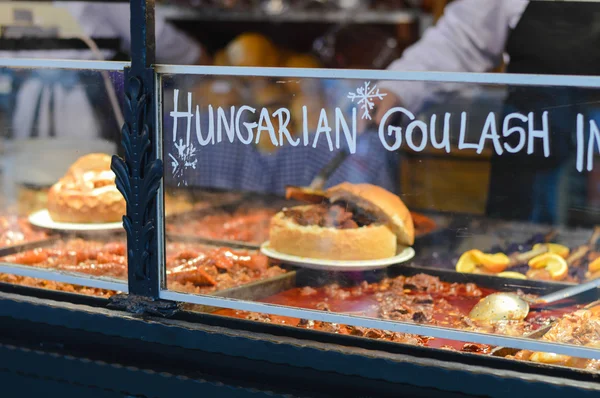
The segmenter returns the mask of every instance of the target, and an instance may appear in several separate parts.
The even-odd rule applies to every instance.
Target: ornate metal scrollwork
[[[138,294],[155,297],[158,293],[151,283],[152,275],[151,269],[152,257],[156,258],[157,245],[156,232],[156,198],[163,172],[163,165],[162,160],[158,159],[153,148],[151,136],[153,130],[152,99],[139,77],[132,76],[128,78],[127,92],[125,98],[125,108],[126,120],[122,130],[122,145],[124,150],[125,160],[115,155],[112,160],[112,169],[116,175],[116,183],[117,187],[124,197],[127,204],[127,214],[122,218],[127,237],[127,249],[129,269],[129,279],[130,294]]]

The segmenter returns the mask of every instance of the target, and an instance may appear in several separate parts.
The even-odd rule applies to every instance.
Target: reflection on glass
[[[262,78],[209,78],[202,80],[178,76],[164,76],[164,116],[166,179],[170,185],[179,186],[208,187],[214,189],[261,192],[282,195],[286,185],[307,186],[326,163],[333,159],[337,151],[346,148],[352,152],[352,158],[332,175],[330,184],[368,181],[392,191],[397,184],[397,158],[392,151],[379,151],[383,146],[377,134],[358,134],[359,118],[364,111],[356,107],[360,97],[349,98],[347,94],[354,90],[364,90],[361,84],[357,89],[352,81],[287,79],[282,81]],[[374,149],[381,156],[372,156]]]
[[[123,280],[127,279],[125,240],[121,224],[125,203],[115,184],[115,177],[110,169],[111,155],[119,153],[123,73],[110,71],[0,68],[0,73],[7,89],[0,94],[0,114],[2,173],[0,220],[0,263],[39,268],[73,274]],[[48,281],[39,278],[2,274],[0,279],[5,282],[79,293],[105,296],[115,293],[104,290]]]
[[[266,273],[230,289],[214,283],[217,278],[229,279],[229,268],[217,266],[218,259],[201,254],[185,265],[194,272],[185,275],[190,284],[218,295],[282,306],[511,337],[521,337],[595,348],[600,320],[593,302],[598,299],[596,290],[549,305],[533,307],[525,319],[477,320],[470,311],[482,299],[495,292],[509,292],[531,299],[592,279],[600,273],[593,201],[594,185],[585,183],[592,176],[600,137],[595,98],[598,90],[555,87],[513,87],[467,84],[456,94],[414,111],[400,106],[388,108],[378,126],[373,116],[387,94],[374,82],[357,80],[163,75],[163,128],[168,240],[210,245],[216,253],[243,250],[267,257],[272,274]],[[288,326],[450,350],[595,369],[598,361],[507,349],[484,344],[319,321],[221,308],[217,314]],[[189,210],[169,215],[170,197],[183,192],[190,198]],[[167,261],[167,283],[170,290],[192,292],[174,285],[174,266]],[[172,247],[167,246],[167,260],[178,256]],[[328,168],[338,158],[342,163]]]

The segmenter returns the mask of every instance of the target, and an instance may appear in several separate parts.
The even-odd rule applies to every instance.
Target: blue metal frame
[[[88,347],[97,348],[90,353],[100,356],[103,347],[111,347],[113,352],[129,355],[177,359],[182,367],[186,362],[194,372],[201,366],[228,370],[238,380],[253,374],[261,384],[293,382],[311,393],[327,386],[338,389],[361,384],[373,395],[390,388],[408,395],[416,388],[428,389],[429,393],[420,396],[453,396],[458,393],[480,396],[531,396],[535,394],[594,396],[600,391],[593,375],[491,358],[471,356],[425,348],[313,332],[200,314],[176,313],[176,319],[135,318],[126,313],[104,309],[104,301],[90,298],[83,303],[58,301],[65,296],[55,292],[42,292],[47,296],[38,298],[26,294],[27,289],[15,288],[20,294],[0,292],[0,338],[19,327],[31,334],[20,336],[24,346],[28,336],[48,342],[54,332],[57,341],[77,344],[70,337],[77,336]],[[156,88],[153,0],[131,0],[132,64],[126,71],[126,93],[125,124],[122,130],[124,158],[114,157],[112,167],[117,176],[117,185],[127,201],[127,213],[123,220],[127,234],[129,295],[113,297],[112,304],[129,312],[172,317],[179,309],[175,303],[158,300],[161,288],[160,250],[161,245],[159,196],[163,170],[157,133],[156,106],[159,100]],[[0,345],[0,380],[31,382],[58,382],[86,393],[94,386],[105,392],[108,384],[120,395],[124,392],[154,396],[172,396],[183,391],[176,387],[189,380],[170,377],[162,391],[157,386],[166,374],[149,373],[135,368],[109,365],[103,362],[52,354]],[[211,396],[217,393],[213,383],[203,390]],[[129,391],[135,378],[138,382],[135,391]],[[70,68],[86,64],[68,62]]]
[[[125,124],[122,129],[122,144],[125,155],[123,160],[117,156],[113,156],[112,169],[116,175],[117,186],[127,202],[127,211],[123,221],[127,236],[129,294],[157,300],[160,289],[158,241],[157,220],[160,216],[158,210],[157,195],[163,174],[163,165],[158,156],[154,142],[156,136],[155,91],[155,75],[153,67],[155,57],[154,0],[131,0],[131,67],[125,69]]]

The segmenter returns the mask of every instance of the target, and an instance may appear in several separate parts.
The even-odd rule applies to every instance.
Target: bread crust
[[[126,210],[126,206],[123,198],[116,188],[109,190],[97,195],[91,195],[76,191],[66,190],[62,190],[62,185],[58,182],[50,190],[48,194],[48,209],[51,219],[56,222],[75,223],[108,223],[117,222],[121,220]]]
[[[50,188],[48,195],[47,206],[51,219],[56,222],[77,223],[106,223],[117,222],[121,220],[126,211],[126,204],[123,197],[115,185],[114,176],[110,170],[110,156],[103,154],[91,154],[78,159],[69,169],[65,176]],[[97,188],[91,188],[85,184],[84,178],[89,171],[95,173],[104,185]],[[107,180],[108,175],[112,177]]]
[[[326,195],[332,203],[337,200],[342,200],[356,205],[379,216],[383,220],[387,221],[390,229],[396,234],[398,245],[409,246],[414,245],[414,224],[409,210],[398,196],[378,186],[369,184],[353,184],[345,182],[331,188],[326,191]]]
[[[270,240],[269,247],[281,253],[308,258],[348,261],[373,260],[393,257],[396,253],[397,248],[396,237],[392,231],[386,226],[377,224],[351,229],[337,229],[332,227],[308,226],[299,225],[292,219],[285,217],[284,212],[279,212],[272,218],[270,228]],[[306,208],[310,206],[299,206],[294,209]]]

